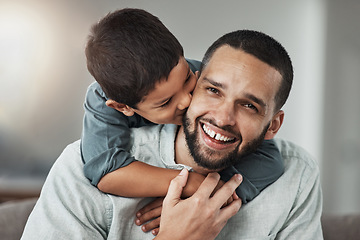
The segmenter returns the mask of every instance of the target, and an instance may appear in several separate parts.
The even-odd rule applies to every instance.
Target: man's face
[[[274,124],[275,118],[279,118],[279,114],[274,112],[275,104],[274,100],[281,81],[281,76],[278,71],[255,57],[242,51],[225,45],[216,50],[211,59],[203,71],[197,83],[191,104],[184,119],[184,129],[188,145],[196,162],[201,166],[211,170],[223,169],[232,164],[242,156],[253,151],[263,140],[273,138],[277,131],[268,131],[280,122]]]

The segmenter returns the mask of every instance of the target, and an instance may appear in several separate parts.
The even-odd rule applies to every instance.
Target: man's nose
[[[215,106],[215,107],[213,111],[214,116],[214,120],[215,120],[217,125],[221,127],[221,126],[225,126],[227,125],[231,126],[235,125],[236,121],[235,116],[235,112],[233,104],[227,102],[223,102],[222,104]]]
[[[184,92],[181,97],[180,101],[177,108],[180,110],[184,110],[185,109],[189,106],[192,99],[192,97],[191,93],[187,92]]]

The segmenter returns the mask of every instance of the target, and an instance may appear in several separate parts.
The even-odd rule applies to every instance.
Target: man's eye
[[[252,104],[244,104],[245,107],[256,111],[257,113],[257,108]]]
[[[216,88],[209,87],[206,89],[212,93],[217,94],[220,92],[216,89]]]

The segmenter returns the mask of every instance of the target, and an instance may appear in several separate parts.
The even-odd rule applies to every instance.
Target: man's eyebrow
[[[223,84],[215,81],[206,77],[204,77],[203,80],[213,85],[214,86],[224,89],[226,89],[226,85]]]
[[[245,96],[261,106],[261,107],[265,108],[267,105],[263,100],[259,98],[252,94],[248,93],[246,93]]]

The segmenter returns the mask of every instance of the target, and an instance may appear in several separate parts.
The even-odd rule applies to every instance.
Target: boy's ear
[[[125,104],[116,102],[116,101],[109,99],[111,100],[107,100],[106,103],[107,106],[112,108],[118,111],[123,113],[125,115],[129,117],[133,115],[134,115],[134,109]]]
[[[265,139],[268,140],[274,138],[277,133],[279,130],[283,122],[284,117],[284,113],[281,109],[279,112],[275,114],[266,133],[265,135]]]

